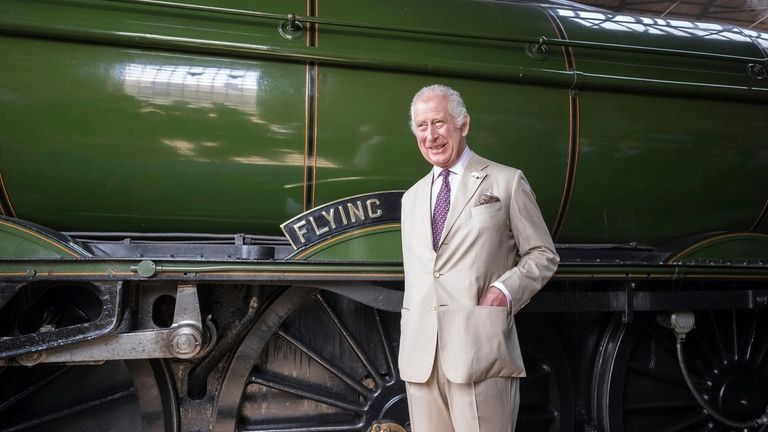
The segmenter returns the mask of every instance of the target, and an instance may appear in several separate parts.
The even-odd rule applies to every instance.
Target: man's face
[[[445,169],[450,167],[458,160],[466,145],[466,137],[469,127],[469,115],[465,118],[461,127],[457,127],[454,119],[448,109],[448,101],[444,96],[425,96],[414,104],[413,113],[413,119],[416,137],[419,148],[424,158],[431,164]]]

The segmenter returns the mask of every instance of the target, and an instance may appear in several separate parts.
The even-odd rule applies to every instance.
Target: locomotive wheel
[[[173,386],[161,362],[137,361],[126,362],[112,361],[96,366],[39,365],[32,367],[17,366],[0,369],[0,430],[5,432],[18,431],[111,431],[122,432],[145,431],[178,431]]]
[[[566,357],[561,347],[560,340],[551,326],[548,317],[544,315],[523,315],[515,316],[527,377],[521,380],[521,401],[517,430],[524,431],[571,432],[575,430],[575,406],[572,383]]]
[[[654,314],[639,316],[636,324],[624,325],[618,317],[612,321],[601,344],[594,384],[593,414],[605,432],[678,431],[736,432],[715,420],[701,408],[687,388],[678,365],[673,332],[656,323]],[[696,313],[696,327],[689,333],[684,347],[685,359],[695,386],[715,410],[735,421],[750,421],[763,414],[768,404],[768,395],[765,391],[768,380],[768,335],[766,317],[758,311],[704,311]]]
[[[407,404],[403,382],[398,379],[397,362],[400,314],[379,311],[339,295],[292,287],[272,304],[247,335],[233,359],[221,390],[217,409],[215,431],[367,431],[376,420],[409,429]],[[561,351],[553,360],[553,348],[558,346],[554,333],[523,325],[536,330],[536,337],[520,335],[526,346],[524,354],[529,377],[521,383],[523,394],[518,430],[543,431],[570,431],[574,430],[572,391]]]
[[[164,361],[110,361],[97,365],[39,364],[35,366],[10,366],[0,369],[0,431],[8,432],[13,431],[110,431],[123,432],[144,431],[157,432],[178,430],[178,413],[175,387]],[[30,286],[25,292],[14,299],[14,307],[4,309],[6,319],[4,331],[9,334],[32,333],[44,325],[60,327],[91,321],[101,314],[101,304],[94,300],[87,285],[52,285]]]

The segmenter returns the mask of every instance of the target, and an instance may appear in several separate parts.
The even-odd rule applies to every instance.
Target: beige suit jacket
[[[523,377],[525,372],[513,317],[550,278],[556,269],[559,259],[531,189],[521,171],[495,163],[472,154],[463,174],[459,177],[438,251],[433,250],[431,236],[431,197],[432,171],[404,194],[402,202],[402,237],[405,278],[405,294],[402,312],[399,362],[401,377],[406,381],[422,383],[429,378],[437,350],[446,377],[454,383],[469,383],[500,376]],[[479,299],[486,289],[495,282],[502,282],[512,296],[511,308],[477,306]],[[476,206],[479,198],[485,191],[499,197],[499,202]]]

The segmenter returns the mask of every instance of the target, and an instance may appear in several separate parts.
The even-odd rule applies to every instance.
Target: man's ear
[[[461,127],[461,132],[462,136],[467,136],[469,130],[470,122],[470,118],[469,114],[466,114],[465,117],[464,122]]]

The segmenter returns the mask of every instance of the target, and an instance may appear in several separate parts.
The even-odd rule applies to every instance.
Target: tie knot
[[[448,179],[451,173],[451,171],[447,169],[445,169],[441,171],[440,176],[443,176],[444,181]]]

